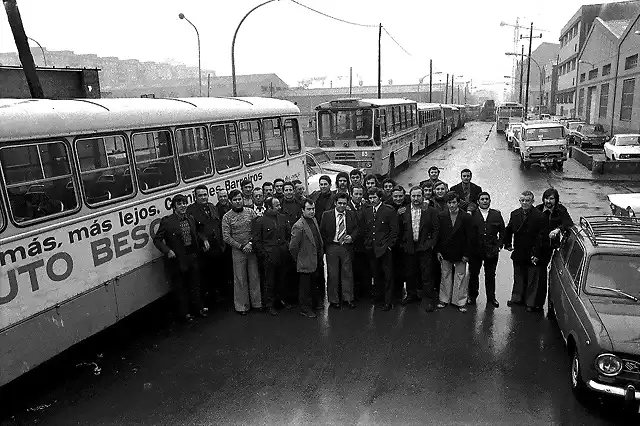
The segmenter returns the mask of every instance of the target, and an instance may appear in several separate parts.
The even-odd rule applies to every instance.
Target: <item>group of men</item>
[[[316,310],[324,309],[325,295],[331,309],[356,308],[355,301],[372,296],[385,312],[391,310],[397,301],[404,305],[420,301],[420,308],[428,312],[451,305],[466,313],[468,305],[474,305],[479,294],[479,272],[484,267],[487,306],[500,307],[495,292],[495,276],[500,251],[504,248],[511,251],[514,270],[514,284],[509,306],[525,304],[529,312],[541,310],[546,299],[547,285],[546,270],[555,242],[573,223],[555,188],[544,191],[542,204],[533,207],[534,195],[528,190],[520,195],[521,207],[513,211],[506,226],[500,211],[490,208],[491,196],[472,182],[472,172],[468,169],[461,170],[461,183],[450,187],[439,179],[439,168],[429,168],[429,178],[407,191],[387,177],[380,185],[374,175],[365,176],[358,170],[337,174],[334,190],[330,176],[320,176],[318,190],[308,195],[302,182],[279,179],[254,187],[252,180],[243,180],[239,190],[217,190],[217,205],[208,202],[209,190],[203,184],[194,189],[195,202],[188,206],[186,196],[177,195],[172,199],[173,214],[163,217],[153,243],[165,254],[167,266],[178,302],[179,314],[189,322],[196,315],[207,316],[209,307],[219,299],[232,298],[235,311],[244,316],[253,308],[277,316],[279,308],[299,306],[301,315],[316,318]]]

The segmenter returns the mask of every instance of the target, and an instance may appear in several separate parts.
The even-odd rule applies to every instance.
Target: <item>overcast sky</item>
[[[415,83],[429,71],[429,58],[434,60],[434,71],[465,76],[458,81],[473,79],[475,85],[504,81],[504,75],[511,74],[512,61],[503,54],[513,49],[513,28],[500,26],[501,20],[513,24],[519,17],[521,25],[528,26],[532,20],[535,27],[548,30],[542,39],[534,40],[534,49],[542,41],[557,43],[561,29],[584,2],[580,0],[539,0],[535,1],[473,0],[432,1],[428,0],[298,0],[299,2],[336,17],[364,24],[382,24],[411,55],[406,55],[384,32],[382,44],[382,81],[403,84]],[[231,75],[230,51],[233,34],[243,15],[263,0],[131,0],[125,1],[87,0],[17,0],[27,34],[51,50],[64,50],[130,59],[161,61],[172,60],[197,67],[197,47],[194,29],[185,21],[177,18],[181,11],[197,26],[201,37],[202,67],[212,69],[219,75]],[[236,74],[276,73],[293,87],[303,78],[330,76],[334,81],[334,86],[348,84],[348,77],[339,85],[338,76],[348,76],[350,65],[366,85],[376,85],[378,28],[362,28],[337,22],[316,14],[287,0],[277,0],[253,12],[242,25],[236,44]],[[0,52],[17,51],[4,12],[0,18]]]

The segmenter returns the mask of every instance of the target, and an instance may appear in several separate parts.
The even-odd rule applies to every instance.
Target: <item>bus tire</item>
[[[436,142],[440,140],[440,135],[438,131],[436,134],[436,138],[435,140]]]
[[[409,160],[413,157],[414,153],[413,150],[413,146],[414,145],[410,144],[408,156],[407,160]]]
[[[389,161],[387,177],[390,178],[392,177],[393,172],[395,168],[395,158],[393,152],[390,156]]]

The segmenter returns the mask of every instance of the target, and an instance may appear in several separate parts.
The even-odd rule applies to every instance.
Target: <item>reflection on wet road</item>
[[[325,311],[314,321],[292,311],[273,317],[258,313],[243,317],[221,310],[191,326],[168,325],[159,306],[148,309],[50,366],[39,369],[11,390],[17,408],[1,424],[71,425],[76,424],[116,425],[277,424],[353,424],[584,425],[637,424],[638,419],[620,415],[620,406],[595,398],[586,406],[576,401],[569,388],[569,360],[556,325],[543,316],[505,307],[513,278],[507,253],[503,251],[498,268],[497,294],[501,308],[486,308],[482,289],[478,305],[465,314],[449,308],[429,314],[418,311],[417,305],[398,306],[389,313],[373,307],[369,301],[360,302],[356,310]],[[492,132],[490,123],[470,123],[446,144],[400,173],[396,180],[406,186],[426,178],[426,171],[432,164],[442,168],[441,178],[451,185],[459,181],[459,171],[467,166],[474,172],[473,181],[492,194],[493,207],[500,209],[505,217],[517,204],[518,193],[530,188],[537,197],[551,184],[557,188],[575,220],[581,215],[607,212],[606,194],[638,188],[563,181],[537,167],[520,171],[517,155],[507,150],[503,137]],[[75,368],[81,357],[95,357],[96,352],[105,353],[99,361],[103,373],[99,376]],[[26,408],[51,403],[47,409],[26,412]],[[29,385],[50,381],[48,385],[25,390]]]

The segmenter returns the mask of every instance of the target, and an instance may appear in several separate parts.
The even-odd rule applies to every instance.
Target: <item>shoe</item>
[[[278,315],[278,313],[276,309],[272,307],[269,307],[265,309],[265,311],[266,313],[272,316],[274,316]]]
[[[199,311],[199,316],[203,317],[207,317],[209,316],[208,311],[209,311],[208,308],[204,308]]]
[[[345,302],[342,304],[350,309],[355,309],[356,307],[356,305],[352,302]]]
[[[516,301],[510,300],[508,301],[507,302],[507,306],[510,307],[515,306],[519,306],[523,305],[523,302]]]
[[[316,318],[317,316],[314,311],[308,310],[301,310],[300,313],[303,316],[310,318]]]
[[[414,302],[418,300],[416,296],[412,295],[408,295],[402,299],[401,302],[401,303],[403,306]]]
[[[246,316],[247,314],[247,312],[245,311],[235,311],[241,316]]]
[[[437,304],[437,308],[441,309],[442,308],[446,307],[447,305],[446,303],[440,302]]]
[[[324,304],[320,304],[318,305],[317,305],[312,309],[317,310],[324,310]]]
[[[471,305],[472,306],[476,305],[476,298],[468,298],[467,301],[467,305]]]
[[[330,303],[330,308],[336,309],[340,309],[341,307],[339,303]]]
[[[184,317],[184,318],[186,322],[190,323],[194,321],[194,319],[192,315],[188,314]]]
[[[425,309],[424,307],[425,312],[432,312],[434,311],[434,307],[433,304],[429,303],[427,305],[426,303]]]
[[[468,309],[464,306],[459,306],[461,307],[458,307],[459,312],[464,313],[466,313]]]
[[[495,307],[496,308],[497,308],[501,305],[500,304],[497,299],[493,298],[495,299],[490,300],[490,302],[489,303]]]
[[[389,303],[385,303],[382,307],[382,310],[385,311],[390,311],[393,307],[393,305]]]

